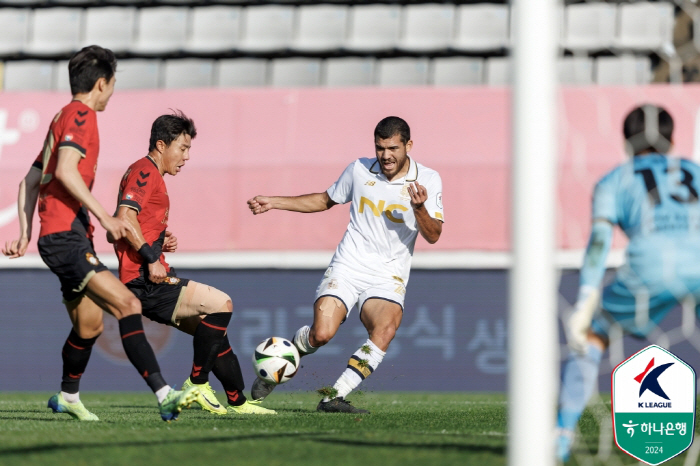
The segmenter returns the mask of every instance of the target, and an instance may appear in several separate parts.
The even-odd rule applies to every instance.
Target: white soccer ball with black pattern
[[[253,363],[257,376],[269,383],[280,384],[284,383],[291,379],[297,372],[300,360],[300,356],[296,348],[293,343],[286,339],[278,337],[270,337],[259,344],[256,348],[253,357]]]

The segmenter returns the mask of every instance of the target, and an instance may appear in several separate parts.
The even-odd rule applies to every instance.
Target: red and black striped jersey
[[[139,224],[145,239],[157,252],[161,252],[164,233],[167,227],[169,211],[169,199],[166,186],[163,177],[160,173],[156,163],[147,155],[130,166],[124,175],[120,184],[117,207],[125,206],[136,211]],[[121,282],[126,283],[143,275],[143,259],[126,240],[121,240],[116,243],[115,248],[119,262],[119,274]],[[159,259],[169,273],[170,270],[162,252]]]
[[[91,190],[94,182],[99,152],[99,139],[96,112],[81,102],[74,100],[63,108],[54,118],[51,124],[42,149],[32,167],[42,172],[39,195],[39,215],[41,223],[40,237],[59,232],[74,230],[84,232],[90,239],[94,230],[86,208],[66,190],[62,183],[55,178],[59,149],[67,148],[78,152],[81,156],[78,166],[78,170],[87,187]]]

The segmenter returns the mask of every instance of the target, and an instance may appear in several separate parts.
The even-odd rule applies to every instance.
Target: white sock
[[[79,396],[79,392],[73,393],[68,393],[61,391],[61,395],[64,400],[65,401],[69,403],[78,403],[80,400]]]
[[[303,326],[294,334],[293,342],[300,354],[300,356],[304,356],[316,352],[318,349],[318,347],[314,347],[310,344],[309,339],[310,326]]]
[[[155,392],[155,394],[157,398],[159,404],[161,404],[171,389],[170,385],[165,385],[165,386]]]
[[[345,370],[335,384],[333,388],[337,390],[337,397],[345,397],[353,390],[378,367],[386,353],[378,348],[369,338],[366,343],[352,355]],[[324,401],[329,401],[325,398]]]

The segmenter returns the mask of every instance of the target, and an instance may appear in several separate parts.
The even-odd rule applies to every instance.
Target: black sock
[[[195,384],[203,384],[208,382],[208,376],[216,360],[222,340],[225,335],[227,326],[230,321],[232,313],[228,312],[208,314],[198,325],[193,336],[193,343],[194,351],[193,364],[190,379]]]
[[[142,316],[139,314],[133,314],[119,320],[119,328],[123,346],[127,357],[147,383],[151,389],[155,392],[166,385],[160,373],[160,369],[156,358],[151,346],[146,338],[143,328],[142,321]]]
[[[61,391],[68,393],[79,393],[79,387],[80,379],[87,366],[93,346],[97,338],[83,339],[72,329],[62,349],[63,371],[61,387]]]
[[[243,404],[246,400],[243,390],[245,386],[238,359],[232,350],[227,336],[225,336],[220,346],[218,354],[212,371],[222,384],[226,393],[229,405],[238,406]]]

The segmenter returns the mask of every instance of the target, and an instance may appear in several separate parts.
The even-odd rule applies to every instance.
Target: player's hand
[[[107,234],[112,236],[113,240],[116,241],[127,236],[127,232],[130,228],[130,225],[126,221],[119,218],[113,217],[107,217],[100,221],[101,226],[107,231]]]
[[[160,283],[166,278],[167,274],[165,268],[159,260],[155,262],[148,265],[149,277],[148,275],[149,280],[155,283]]]
[[[176,238],[171,232],[166,230],[165,235],[164,243],[163,245],[162,252],[167,253],[172,253],[176,251],[178,246],[177,236]]]
[[[272,203],[270,198],[263,196],[257,196],[247,201],[250,209],[254,215],[260,214],[272,209]]]
[[[28,247],[29,242],[29,238],[22,238],[18,240],[6,241],[5,246],[2,250],[3,254],[11,259],[20,257],[24,255]]]
[[[418,209],[422,207],[425,202],[428,198],[427,189],[416,181],[408,185],[408,191],[411,198],[411,205],[413,209]]]
[[[567,326],[567,336],[569,347],[573,350],[581,354],[585,353],[587,347],[588,335],[593,317],[597,309],[600,296],[598,289],[590,287],[582,287],[579,293],[579,298],[575,306],[575,310],[569,319]]]

